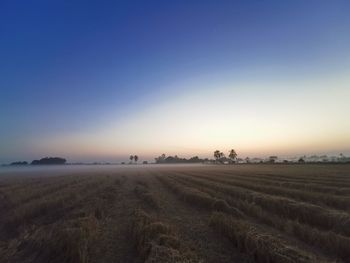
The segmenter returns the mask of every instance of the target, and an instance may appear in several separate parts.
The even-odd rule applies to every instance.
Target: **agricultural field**
[[[13,171],[0,171],[0,262],[137,262],[350,262],[350,165],[324,165],[318,164],[272,165],[258,164],[254,165],[157,165],[92,166],[33,169]]]

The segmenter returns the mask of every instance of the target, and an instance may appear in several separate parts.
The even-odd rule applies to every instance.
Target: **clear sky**
[[[213,151],[219,149],[225,152],[234,147],[241,157],[274,155],[287,156],[310,154],[350,154],[350,1],[327,0],[190,1],[31,1],[1,0],[0,5],[0,163],[18,160],[30,160],[47,156],[62,156],[71,161],[124,161],[129,154],[137,154],[143,159],[152,159],[162,153],[192,156],[211,157]]]

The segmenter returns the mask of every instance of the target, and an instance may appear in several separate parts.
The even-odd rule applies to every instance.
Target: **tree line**
[[[236,163],[237,161],[237,157],[238,155],[234,149],[231,149],[228,153],[228,159],[227,156],[226,158],[224,153],[218,150],[215,150],[213,156],[214,154],[215,161],[218,163],[222,163],[226,162],[231,163]]]
[[[188,159],[179,157],[177,155],[173,156],[167,156],[164,154],[163,154],[158,157],[155,158],[155,163],[159,164],[166,163],[202,163],[210,160],[206,159],[202,159],[197,156],[192,157]]]

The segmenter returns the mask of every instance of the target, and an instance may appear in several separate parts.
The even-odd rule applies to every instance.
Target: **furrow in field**
[[[138,180],[137,182],[136,180],[136,185],[134,188],[134,192],[137,197],[149,208],[157,210],[159,209],[159,201],[154,195],[151,191],[150,193],[148,182],[144,180]]]
[[[261,176],[279,177],[281,179],[285,178],[288,179],[301,179],[314,180],[318,179],[325,180],[340,180],[341,182],[346,181],[350,182],[350,178],[347,165],[329,165],[321,166],[315,165],[315,166],[307,164],[309,165],[298,166],[300,165],[225,165],[221,167],[208,166],[208,168],[202,170],[208,171],[214,174],[220,172],[232,174],[238,174],[246,176],[256,175]],[[199,171],[199,169],[194,169],[191,171]],[[186,172],[190,172],[189,170]]]
[[[35,221],[35,224],[25,230],[20,232],[18,237],[8,242],[10,246],[4,256],[7,261],[14,260],[13,262],[51,262],[53,257],[58,262],[75,262],[84,263],[89,261],[91,247],[94,247],[102,219],[109,209],[110,204],[116,199],[116,191],[117,185],[110,180],[106,180],[106,184],[100,187],[96,187],[86,195],[80,196],[77,202],[71,203],[67,202],[60,212],[54,217],[49,217],[45,216]],[[48,213],[52,215],[52,211]]]
[[[45,198],[49,197],[50,195],[54,195],[58,192],[64,189],[73,185],[81,185],[87,182],[92,180],[92,178],[87,177],[79,180],[78,179],[64,178],[61,182],[46,184],[48,185],[39,189],[29,189],[14,191],[10,194],[7,194],[7,196],[11,205],[7,209],[14,209],[14,208],[29,202],[36,199]]]
[[[350,196],[350,188],[342,187],[337,187],[327,186],[323,184],[311,183],[302,183],[298,182],[282,181],[278,179],[264,178],[258,175],[248,175],[250,176],[245,175],[228,173],[218,173],[210,176],[217,177],[223,177],[228,179],[230,178],[237,179],[241,179],[245,181],[252,182],[259,184],[271,185],[273,186],[284,187],[290,189],[296,189],[306,191],[318,192],[337,195],[341,195]],[[206,174],[210,175],[210,173],[202,173]]]
[[[229,186],[221,183],[217,183],[183,175],[177,174],[180,177],[197,185],[208,187],[216,191],[228,194],[231,197],[257,204],[269,211],[276,214],[279,214],[281,217],[299,221],[324,230],[331,230],[336,233],[343,234],[350,237],[350,217],[348,213],[335,210],[326,209],[322,207],[302,202],[297,202],[294,200],[288,198],[269,195],[267,194],[263,194],[250,190],[234,186]]]
[[[339,179],[330,177],[328,178],[308,177],[307,176],[303,177],[292,176],[288,176],[273,174],[256,174],[261,178],[269,178],[273,180],[287,181],[289,182],[310,183],[315,183],[323,185],[338,187],[350,187],[350,183],[349,180],[345,179]]]
[[[261,234],[264,233],[269,239],[268,243],[274,240],[278,243],[277,247],[272,247],[268,248],[262,253],[255,254],[249,255],[256,260],[258,258],[260,262],[264,262],[268,259],[263,257],[263,253],[265,253],[265,256],[277,260],[279,253],[276,254],[276,250],[277,248],[282,252],[284,257],[289,258],[287,262],[293,262],[293,256],[297,257],[300,262],[308,262],[312,261],[315,262],[321,258],[324,258],[321,256],[316,256],[314,252],[303,249],[296,246],[296,242],[291,243],[289,238],[280,236],[282,234],[272,233],[261,228],[256,232]],[[183,185],[179,185],[177,181],[164,176],[157,178],[168,187],[175,193],[183,200],[190,203],[195,205],[202,204],[202,202],[198,202],[197,198],[192,198],[191,193],[195,193],[198,197],[199,195],[203,196],[205,192],[202,192],[194,188],[187,186]],[[245,216],[240,212],[239,214],[232,213],[222,210],[226,214],[232,215],[240,224],[243,224],[251,229],[258,229],[259,227],[255,224],[253,224],[249,218]],[[239,242],[244,242],[248,237],[248,233],[240,233],[242,240]],[[219,209],[215,209],[212,204],[204,206],[208,209],[213,211],[217,211]],[[252,239],[251,242],[256,242],[256,244],[251,244],[258,247],[261,240],[256,240]],[[250,247],[244,247],[244,252],[250,252]],[[285,253],[286,248],[290,249],[290,255]],[[208,200],[210,195],[206,195],[206,200]],[[211,198],[215,200],[215,197],[211,197]],[[254,250],[256,251],[256,247]]]
[[[189,174],[189,176],[194,176],[206,180],[225,184],[239,187],[255,191],[272,195],[281,196],[291,198],[300,201],[309,202],[318,205],[326,205],[331,208],[346,210],[350,209],[350,197],[334,196],[335,195],[317,193],[313,192],[312,193],[304,191],[292,189],[288,189],[280,187],[274,186],[267,186],[251,182],[247,182],[241,179],[237,179],[233,178],[225,179],[219,176],[208,176],[197,174]]]
[[[312,180],[301,180],[303,179],[298,180],[292,179],[293,178],[287,179],[279,178],[269,177],[262,175],[261,174],[260,178],[265,179],[275,180],[281,182],[302,183],[300,184],[314,184],[322,186],[327,186],[338,188],[350,188],[350,184],[342,181],[338,182],[333,180],[326,181]]]
[[[194,205],[197,207],[217,211],[223,211],[227,213],[233,214],[238,217],[243,217],[243,214],[237,209],[228,205],[224,200],[213,197],[208,194],[195,189],[195,188],[188,187],[179,185],[175,180],[168,177],[162,176],[158,176],[157,179],[161,182],[168,188],[175,193],[178,197],[184,201]]]
[[[23,190],[43,189],[48,186],[62,181],[62,179],[66,177],[64,175],[61,175],[57,176],[48,177],[30,178],[23,178],[15,180],[15,182],[8,182],[6,187],[2,189],[6,192],[10,192],[10,193],[14,191]]]
[[[158,218],[164,222],[169,224],[175,226],[180,240],[187,247],[197,255],[201,260],[200,262],[216,263],[217,262],[227,263],[238,262],[251,262],[246,256],[235,249],[232,249],[230,242],[222,237],[211,228],[209,226],[210,212],[211,208],[198,207],[197,203],[190,203],[191,205],[186,206],[180,197],[172,191],[157,178],[159,177],[163,177],[163,173],[153,172],[148,175],[152,176],[150,180],[150,191],[159,201],[160,209],[153,213]]]
[[[346,180],[344,181],[350,182],[350,178],[349,176],[344,174],[342,175],[329,173],[324,175],[320,174],[307,174],[303,175],[293,174],[286,174],[280,173],[272,174],[266,173],[268,174],[263,173],[258,175],[267,176],[276,176],[282,179],[283,178],[288,179],[315,180],[327,181],[329,180],[342,181]]]
[[[174,227],[163,222],[154,219],[142,210],[138,209],[133,213],[132,235],[136,243],[137,251],[144,262],[201,262],[193,252],[187,249],[179,239],[174,229]]]
[[[214,212],[211,218],[211,226],[223,235],[227,237],[233,244],[236,247],[244,251],[256,262],[283,262],[287,263],[302,262],[330,262],[332,261],[306,250],[296,247],[281,236],[274,234],[272,234],[259,226],[260,225],[255,225],[220,212]]]
[[[187,187],[192,187],[206,193],[210,194],[212,197],[215,196],[224,200],[230,205],[237,208],[245,214],[258,220],[259,222],[275,228],[287,234],[295,237],[301,241],[304,242],[313,247],[317,247],[323,251],[327,252],[334,257],[338,257],[344,260],[350,258],[350,238],[335,233],[331,231],[322,231],[300,222],[296,220],[289,220],[281,217],[277,214],[273,214],[258,205],[227,196],[226,194],[218,192],[207,187],[199,186],[177,177],[173,179]]]
[[[43,218],[46,220],[55,220],[55,218],[64,216],[64,210],[68,211],[68,208],[72,206],[89,195],[94,194],[107,184],[101,179],[81,185],[75,185],[68,187],[55,195],[48,198],[44,198],[27,203],[13,210],[2,220],[3,224],[3,231],[8,234],[13,235],[17,235],[20,230],[19,227],[23,225],[33,224],[36,219]]]

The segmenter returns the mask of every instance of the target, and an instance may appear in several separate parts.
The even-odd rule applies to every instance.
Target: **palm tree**
[[[138,156],[136,155],[135,154],[134,159],[134,160],[136,164],[138,160]]]
[[[229,158],[232,159],[233,163],[236,159],[237,157],[237,154],[234,149],[231,149],[229,152]]]
[[[131,154],[129,158],[130,160],[130,162],[131,164],[134,158],[133,154],[132,156]]]
[[[217,151],[214,151],[214,157],[217,161],[221,156],[221,154],[219,150],[215,150]]]

